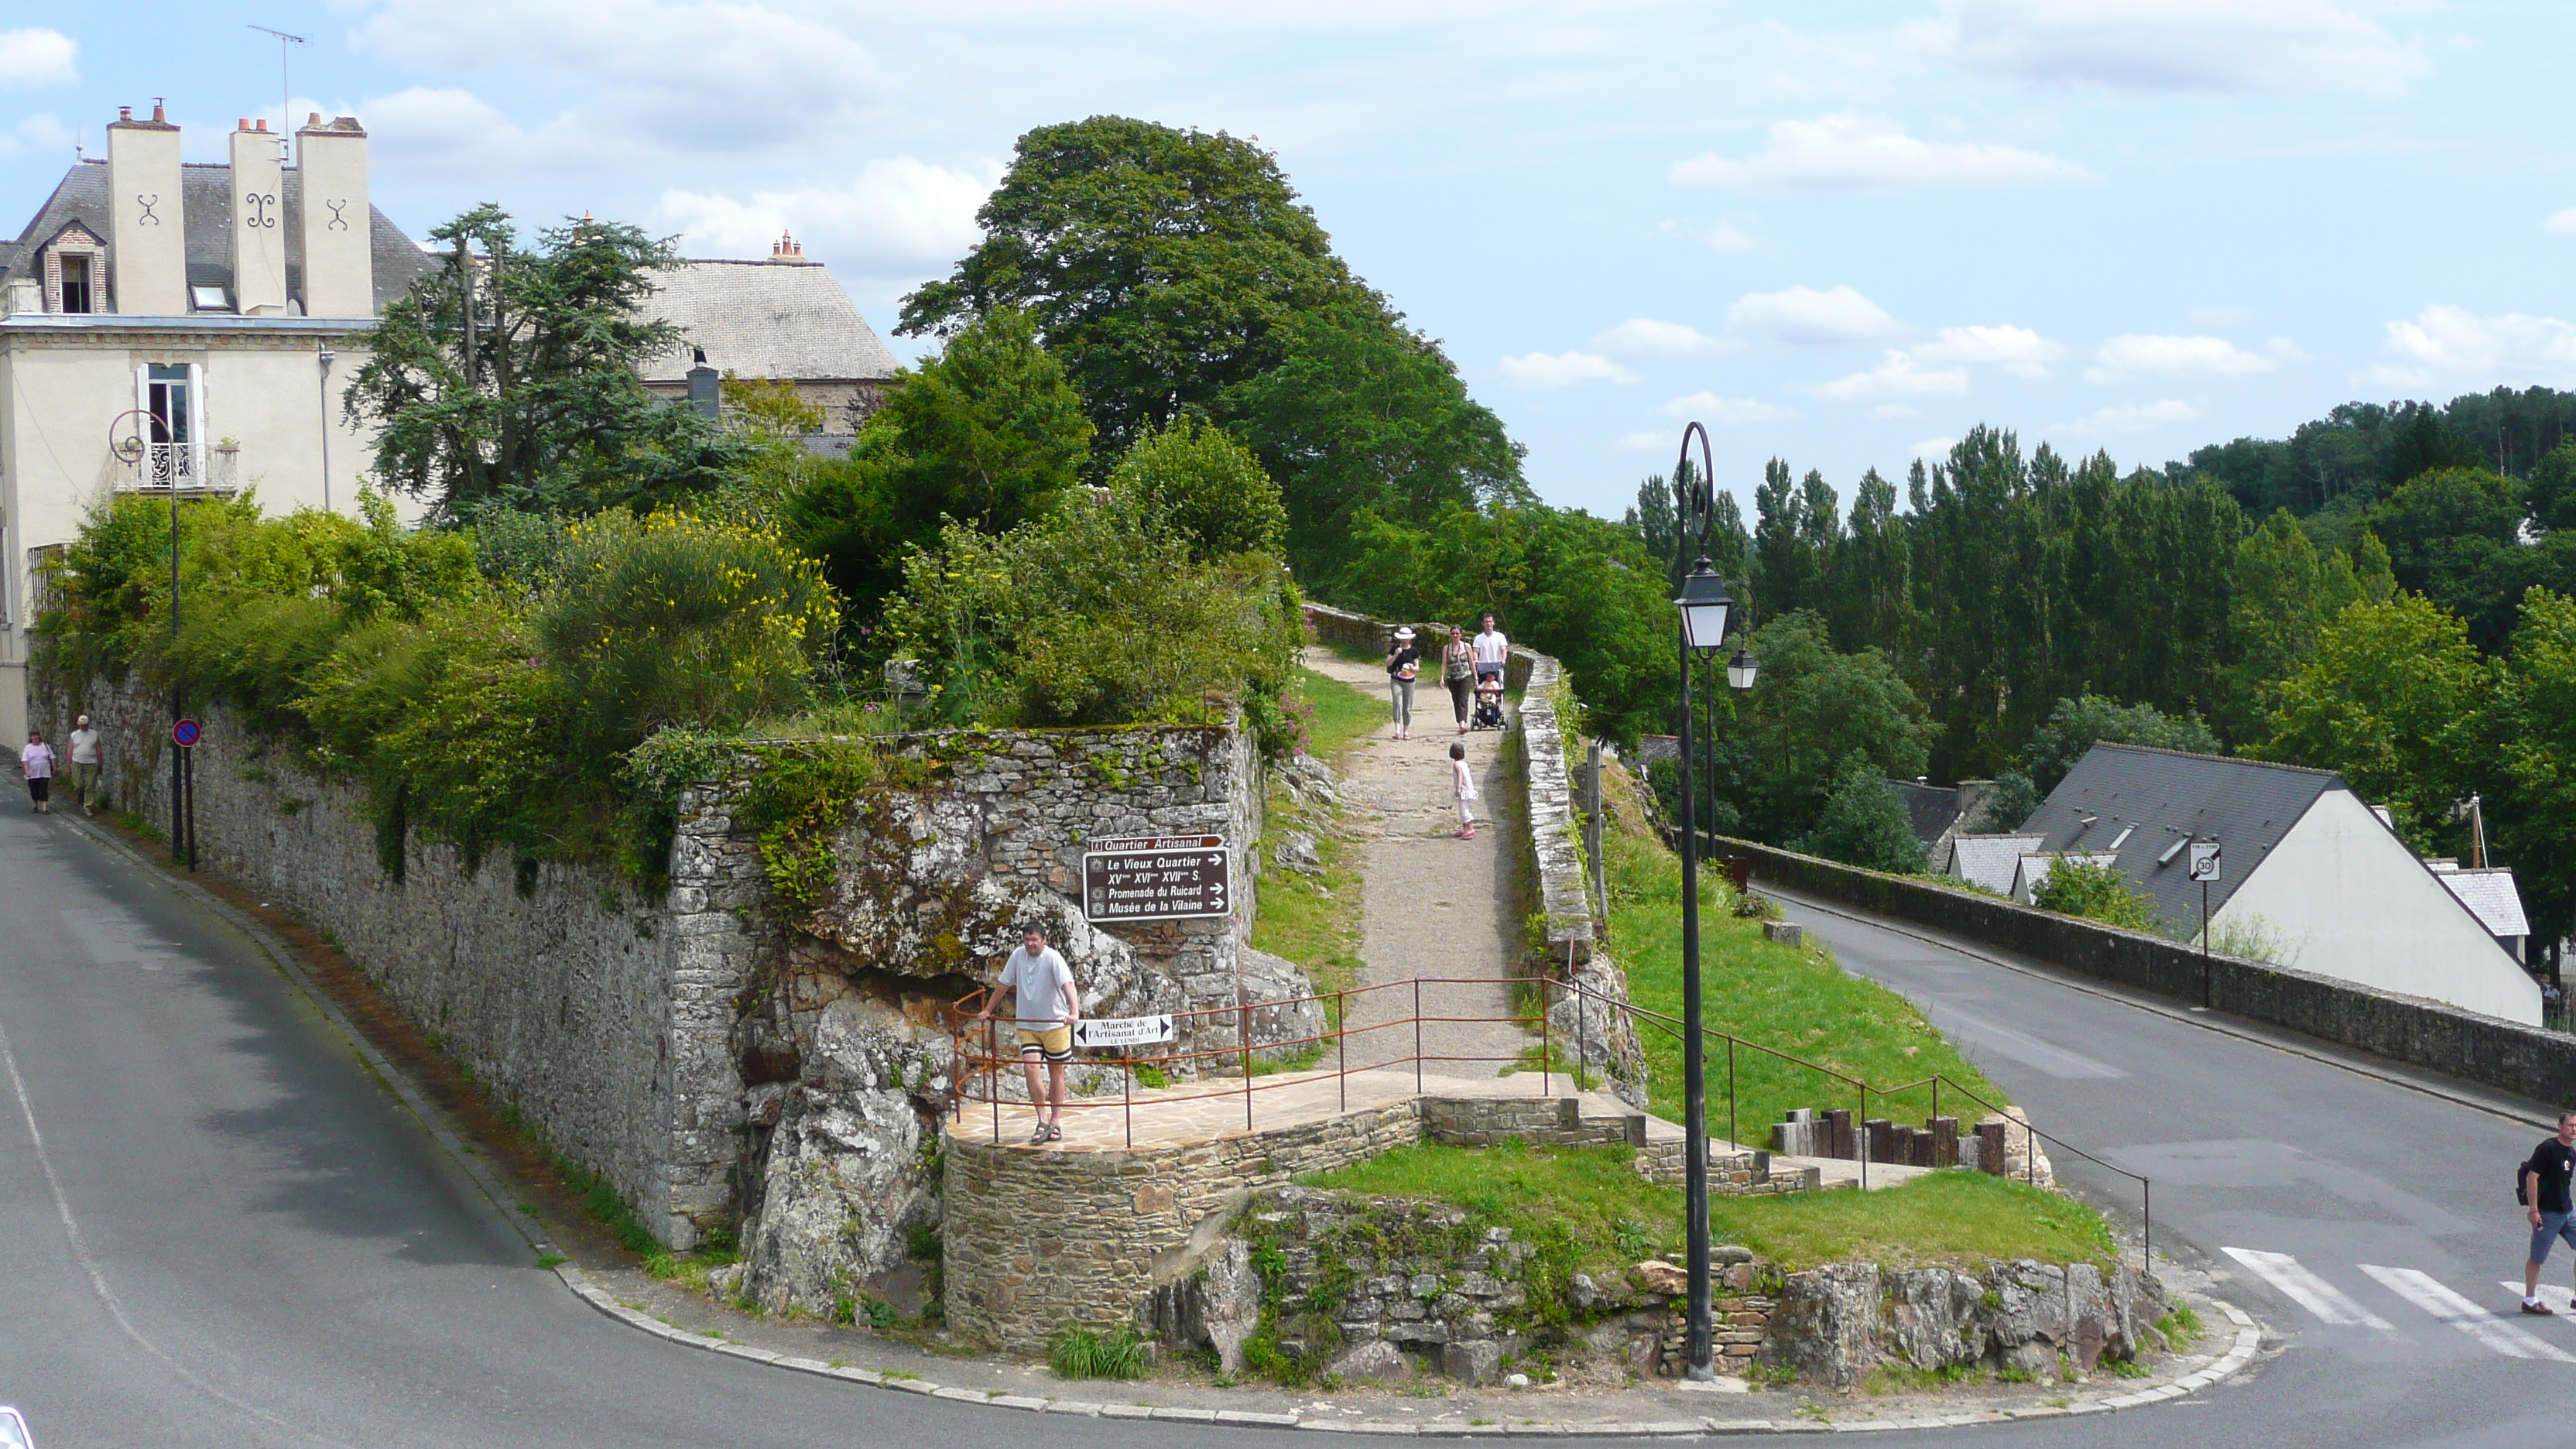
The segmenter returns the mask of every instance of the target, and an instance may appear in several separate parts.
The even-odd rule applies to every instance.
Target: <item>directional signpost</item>
[[[1075,1022],[1073,1033],[1074,1045],[1079,1048],[1124,1047],[1171,1042],[1174,1038],[1174,1018],[1168,1014],[1129,1018],[1086,1018]]]
[[[2199,883],[2201,888],[2201,940],[2203,948],[2203,1010],[2211,1009],[2213,993],[2208,916],[2209,884],[2222,879],[2222,854],[2220,844],[2213,840],[2191,841],[2187,848],[2187,879]]]
[[[1098,924],[1220,917],[1232,913],[1229,872],[1230,852],[1221,835],[1192,835],[1092,841],[1083,859],[1083,898],[1086,920]]]

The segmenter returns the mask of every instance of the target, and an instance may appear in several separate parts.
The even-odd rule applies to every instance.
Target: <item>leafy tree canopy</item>
[[[1866,869],[1902,874],[1920,874],[1927,866],[1927,849],[1913,830],[1907,811],[1886,777],[1864,756],[1857,756],[1846,765],[1801,847],[1805,851]]]
[[[2475,721],[2492,679],[2489,667],[2470,645],[2464,622],[2419,595],[2399,593],[2385,603],[2354,603],[2323,631],[2311,662],[2283,683],[2271,739],[2259,749],[2264,757],[2337,770],[2368,802],[2389,806],[2398,832],[2419,850],[2430,851],[2451,804],[2469,794]]]
[[[1197,418],[1185,416],[1169,428],[1143,434],[1111,472],[1110,487],[1124,501],[1159,517],[1188,540],[1194,557],[1201,561],[1254,551],[1277,556],[1287,525],[1279,490],[1254,457],[1229,435]]]
[[[2060,699],[2045,723],[2034,733],[2025,751],[2025,762],[2034,787],[2044,798],[2095,744],[2103,741],[2213,754],[2222,752],[2220,743],[2197,714],[2169,716],[2148,704],[2126,706],[2103,696],[2087,694],[2076,699]]]
[[[373,473],[381,483],[430,502],[440,517],[462,520],[494,507],[575,515],[618,505],[642,510],[719,487],[741,459],[726,431],[688,408],[668,405],[645,390],[637,367],[681,341],[676,327],[645,318],[654,272],[678,261],[671,245],[630,225],[584,219],[546,230],[527,248],[506,213],[487,203],[430,232],[449,248],[440,264],[389,305],[369,343],[369,358],[343,395],[349,419],[376,430]]]

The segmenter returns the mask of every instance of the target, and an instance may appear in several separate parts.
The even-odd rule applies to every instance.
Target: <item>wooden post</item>
[[[1978,1123],[1976,1131],[1980,1143],[1979,1170],[1991,1175],[2002,1176],[2005,1171],[2005,1143],[2006,1125],[2000,1121]]]
[[[1933,1166],[1947,1168],[1958,1166],[1959,1158],[1959,1121],[1954,1117],[1934,1117],[1929,1125],[1934,1147]]]

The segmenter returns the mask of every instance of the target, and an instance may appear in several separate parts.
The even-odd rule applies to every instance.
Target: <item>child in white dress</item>
[[[1462,839],[1474,839],[1475,823],[1471,805],[1478,795],[1463,743],[1452,743],[1449,753],[1453,763],[1455,797],[1461,825],[1456,837]]]

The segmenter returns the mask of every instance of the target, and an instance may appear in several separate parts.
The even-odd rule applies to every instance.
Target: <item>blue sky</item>
[[[971,243],[973,210],[1026,127],[1106,111],[1252,136],[1273,148],[1352,264],[1436,337],[1528,449],[1530,478],[1550,500],[1616,515],[1694,416],[1712,425],[1721,480],[1745,494],[1767,456],[1822,469],[1846,494],[1864,466],[1892,473],[1981,420],[2124,462],[2161,463],[2209,440],[2280,433],[2340,402],[2576,380],[2576,167],[2564,74],[2576,6],[2357,0],[1969,0],[1763,6],[1344,0],[906,5],[745,0],[279,0],[252,8],[142,0],[0,20],[0,181],[23,217],[118,106],[165,96],[195,159],[215,159],[236,116],[278,114],[278,45],[250,23],[296,32],[291,113],[357,114],[373,133],[376,201],[415,234],[481,199],[536,220],[589,211],[686,234],[690,254],[756,256],[791,226],[884,331],[900,296]]]

